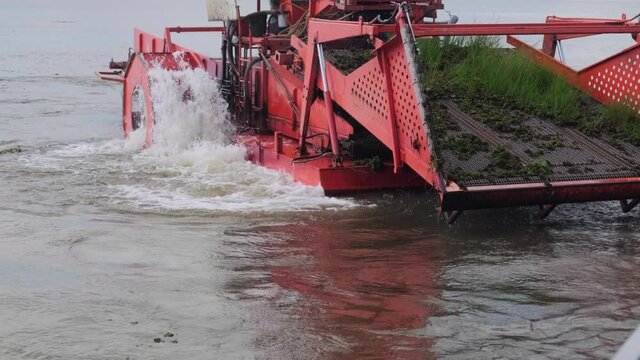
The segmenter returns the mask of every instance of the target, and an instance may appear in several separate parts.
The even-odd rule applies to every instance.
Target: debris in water
[[[8,154],[12,154],[24,152],[21,146],[15,146],[17,147],[13,147],[4,149],[0,149],[0,155]]]

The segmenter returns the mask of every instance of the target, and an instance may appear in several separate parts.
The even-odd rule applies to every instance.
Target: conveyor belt
[[[447,107],[450,118],[460,125],[446,135],[451,136],[467,134],[476,136],[488,144],[486,151],[479,151],[468,158],[462,158],[451,149],[440,149],[440,154],[444,161],[444,174],[463,187],[524,184],[547,182],[599,180],[638,177],[640,168],[640,149],[632,144],[618,142],[615,147],[600,139],[589,137],[578,131],[557,126],[548,121],[520,113],[514,113],[514,116],[521,116],[520,123],[523,127],[527,127],[528,138],[522,138],[512,132],[499,132],[462,111],[454,101],[449,100],[439,103]],[[544,176],[520,176],[497,178],[491,170],[491,153],[499,146],[505,148],[525,164],[544,159],[550,163],[551,173]],[[556,146],[545,147],[541,139],[554,139]],[[456,174],[468,174],[456,179]]]

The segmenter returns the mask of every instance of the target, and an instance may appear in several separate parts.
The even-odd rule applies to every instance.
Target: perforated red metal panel
[[[400,45],[388,52],[388,60],[391,76],[391,82],[399,142],[401,148],[419,153],[426,153],[428,146],[423,125],[411,79],[404,50]],[[364,107],[380,116],[380,121],[385,127],[389,120],[389,112],[388,97],[381,68],[375,61],[367,65],[367,71],[362,73],[354,82],[351,91],[359,107]]]
[[[607,103],[625,103],[629,105],[640,112],[640,45],[637,45],[624,52],[586,69],[580,73],[580,77],[585,84],[590,90],[593,96],[602,102]]]
[[[363,107],[367,107],[382,117],[383,119],[388,117],[389,112],[388,107],[388,102],[384,84],[384,79],[380,67],[372,63],[367,72],[356,80],[351,89],[351,93],[357,100],[359,106]]]
[[[432,185],[436,185],[439,180],[438,172],[431,167],[431,151],[420,103],[416,98],[416,92],[403,43],[399,38],[395,38],[378,51],[377,58],[373,59],[345,77],[344,85],[336,83],[333,89],[334,98],[338,104],[393,151],[396,149],[399,163],[405,163]],[[344,76],[338,70],[330,69],[332,79]],[[389,75],[386,79],[384,65]]]
[[[391,82],[393,91],[395,108],[399,140],[401,147],[426,154],[428,145],[425,135],[426,134],[414,90],[404,49],[401,46],[388,53],[389,64],[391,73]]]

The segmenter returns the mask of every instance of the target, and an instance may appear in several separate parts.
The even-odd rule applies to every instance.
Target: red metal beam
[[[640,178],[622,178],[618,179],[612,179],[581,181],[555,182],[550,184],[541,183],[535,184],[523,184],[503,186],[470,187],[465,190],[457,190],[444,192],[441,207],[441,211],[451,211],[511,207],[516,206],[538,206],[542,204],[552,205],[556,204],[635,199],[640,196]]]
[[[309,120],[312,103],[315,101],[315,93],[318,68],[317,50],[315,44],[315,34],[309,36],[310,45],[306,47],[305,51],[300,53],[305,62],[304,76],[304,80],[302,92],[302,99],[299,140],[299,150],[301,155],[306,155],[306,142],[309,125]]]
[[[578,23],[534,23],[476,24],[412,24],[416,37],[445,36],[479,36],[502,35],[542,35],[546,34],[567,35],[582,34],[586,35],[609,34],[640,34],[640,23],[631,22],[623,23],[582,22]],[[397,24],[372,24],[361,21],[338,21],[319,19],[309,19],[309,33],[317,33],[317,43],[324,43],[363,35],[376,36],[382,33],[396,32]]]
[[[570,83],[604,104],[617,103],[623,103],[640,112],[640,92],[638,88],[640,80],[637,75],[637,67],[640,63],[640,43],[632,46],[610,57],[577,72],[563,64],[547,54],[513,37],[509,36],[506,40],[517,49],[523,52],[540,64],[565,79]]]
[[[380,68],[383,74],[384,80],[384,85],[386,89],[386,95],[388,107],[389,128],[391,132],[391,136],[392,142],[390,148],[393,154],[394,172],[397,172],[402,165],[402,162],[398,137],[397,121],[396,114],[395,104],[393,96],[393,88],[391,81],[392,74],[391,74],[387,52],[377,49],[377,57],[379,61]]]
[[[207,32],[222,32],[225,30],[224,27],[181,27],[165,27],[165,35],[166,49],[168,52],[172,52],[176,51],[176,46],[172,43],[171,33],[184,33]]]
[[[177,26],[179,27],[168,27],[164,30],[171,32],[179,33],[188,32],[221,32],[225,30],[224,27],[183,27]]]
[[[507,43],[531,57],[537,62],[548,69],[549,69],[576,87],[580,87],[580,83],[578,73],[571,68],[555,59],[551,56],[512,36],[507,36]],[[588,91],[588,89],[583,89],[584,91]]]
[[[546,23],[563,24],[592,24],[615,25],[623,25],[631,22],[624,14],[621,19],[608,19],[586,18],[567,18],[552,16],[547,17]],[[592,36],[595,34],[566,34],[562,35],[552,34],[545,34],[543,42],[543,52],[548,55],[554,57],[557,47],[558,41],[573,39],[584,37]]]
[[[479,36],[502,35],[541,35],[548,34],[567,35],[582,34],[586,35],[605,34],[635,34],[640,33],[640,23],[626,23],[604,24],[596,22],[594,23],[567,23],[559,24],[553,23],[491,24],[417,24],[413,26],[415,34],[419,37],[428,36]]]

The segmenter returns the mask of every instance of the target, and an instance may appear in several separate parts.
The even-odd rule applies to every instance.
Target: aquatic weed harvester
[[[171,71],[186,67],[203,70],[218,81],[237,130],[235,141],[246,148],[246,158],[254,163],[290,174],[297,182],[322,187],[329,194],[389,188],[428,187],[438,195],[438,209],[453,223],[464,210],[525,206],[539,206],[540,216],[547,216],[558,204],[618,200],[626,213],[640,202],[640,146],[640,124],[635,124],[640,107],[640,25],[638,18],[598,19],[548,17],[544,23],[497,24],[459,24],[456,16],[439,19],[445,7],[442,0],[407,1],[400,3],[372,0],[276,0],[264,11],[257,0],[256,11],[242,16],[239,6],[218,0],[208,1],[210,21],[219,21],[220,27],[167,27],[162,38],[135,29],[134,48],[126,62],[110,62],[111,71],[99,72],[102,79],[123,82],[123,125],[125,137],[136,131],[146,131],[146,147],[151,145],[155,119],[148,71],[155,66]],[[563,64],[562,41],[602,34],[627,34],[634,45],[578,72]],[[173,43],[173,33],[214,32],[222,37],[222,56],[215,59]],[[516,39],[515,35],[545,35],[541,51]],[[494,46],[494,37],[505,36],[516,51]],[[517,78],[512,80],[501,79],[506,74]],[[189,101],[188,90],[183,101]]]

